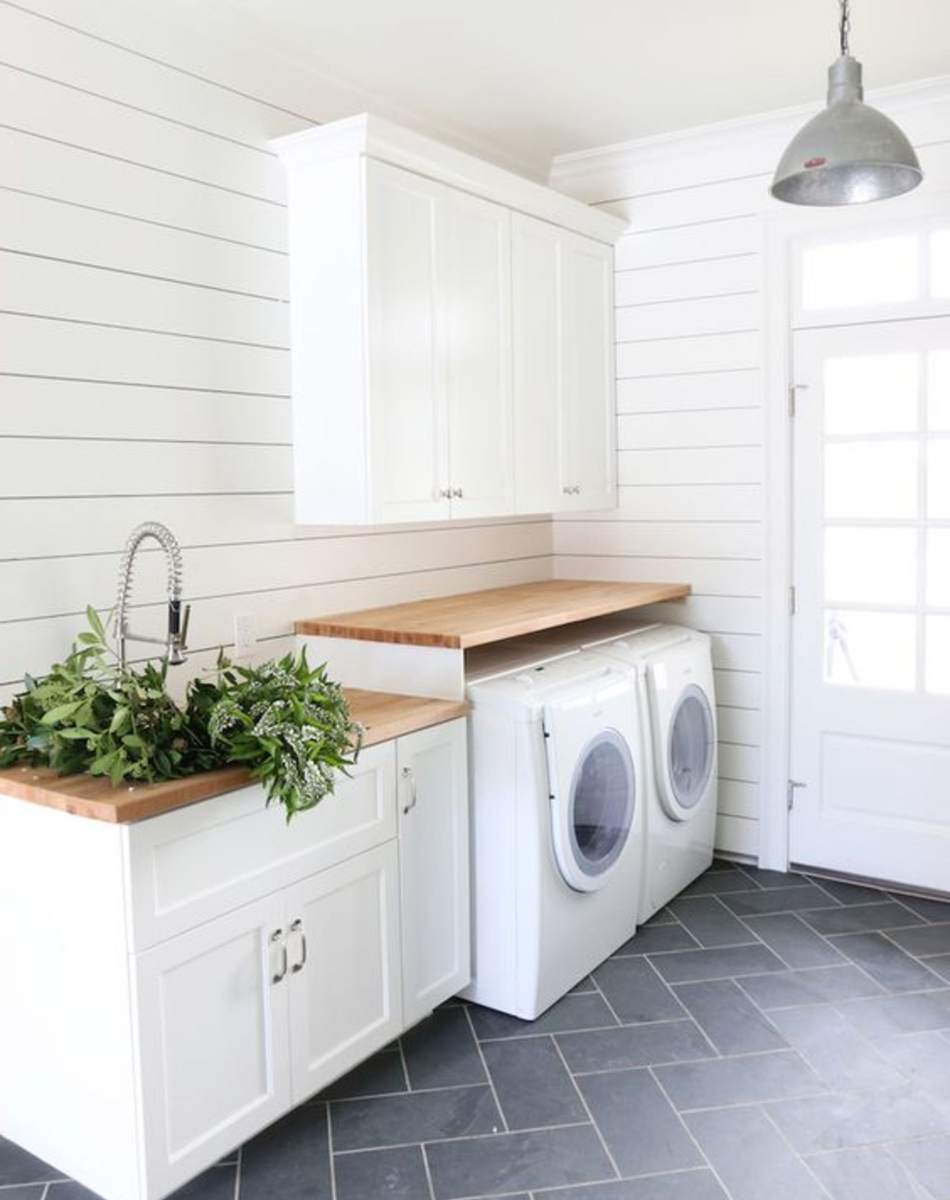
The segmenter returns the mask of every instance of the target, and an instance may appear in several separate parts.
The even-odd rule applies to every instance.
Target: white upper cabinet
[[[296,517],[306,524],[368,524],[478,517],[612,505],[614,456],[612,246],[625,223],[548,189],[382,121],[363,116],[276,140],[275,145],[288,170]]]

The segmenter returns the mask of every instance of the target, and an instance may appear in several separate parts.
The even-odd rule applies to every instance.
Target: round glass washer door
[[[600,732],[586,744],[579,755],[573,773],[568,799],[555,823],[555,848],[560,870],[567,883],[578,891],[594,891],[603,886],[628,841],[636,809],[637,787],[633,760],[627,743],[615,730],[608,729]]]
[[[666,772],[672,809],[671,815],[679,819],[687,819],[706,793],[713,767],[715,746],[715,723],[710,703],[705,693],[699,686],[692,684],[686,688],[678,699],[669,724],[666,752]]]

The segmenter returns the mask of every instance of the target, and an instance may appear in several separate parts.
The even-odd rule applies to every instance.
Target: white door
[[[445,282],[447,378],[449,446],[449,478],[453,517],[477,517],[511,513],[513,499],[511,382],[510,259],[510,213],[503,207],[463,193],[448,192],[448,236],[440,267]]]
[[[290,1105],[290,1083],[286,975],[283,962],[284,898],[279,893],[173,938],[134,958],[147,1183],[148,1194],[163,1195],[184,1183],[285,1112]]]
[[[287,940],[292,1054],[291,1068],[293,1104],[301,1102],[397,1036],[402,1027],[399,930],[398,857],[394,839],[315,875],[286,891]]]
[[[447,432],[443,299],[439,260],[446,253],[448,191],[438,184],[384,163],[366,162],[368,371],[371,415],[373,512],[380,523],[448,517]]]
[[[613,249],[594,240],[564,233],[561,250],[562,290],[562,399],[560,425],[560,461],[561,495],[560,509],[591,510],[616,507],[615,352],[613,336]]]
[[[798,783],[790,820],[790,857],[793,864],[825,868],[917,887],[950,891],[950,318],[935,318],[811,330],[794,335],[794,379],[800,385],[794,431],[794,576],[797,610],[793,620],[791,776]]]
[[[455,720],[400,738],[396,747],[399,776],[399,840],[403,954],[404,1022],[409,1027],[470,982],[469,835],[466,753],[466,720]]]

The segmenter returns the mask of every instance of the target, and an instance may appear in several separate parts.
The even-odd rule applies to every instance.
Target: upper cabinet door
[[[453,517],[479,517],[511,513],[513,500],[511,383],[511,274],[510,213],[505,207],[459,192],[448,193],[448,242],[440,263],[445,283],[449,458]]]
[[[562,290],[562,375],[563,387],[560,440],[561,509],[591,510],[616,507],[616,464],[615,351],[613,335],[613,269],[611,248],[594,240],[564,233],[561,250]]]
[[[440,259],[445,253],[448,193],[444,187],[407,171],[370,160],[366,164],[366,197],[367,217],[365,259],[368,333],[366,347],[371,430],[370,479],[373,518],[381,523],[446,518],[449,514],[448,492],[444,296]]]
[[[559,412],[562,391],[560,339],[561,313],[560,254],[562,231],[550,223],[519,214],[512,214],[512,301],[515,479],[515,508],[518,513],[549,512],[559,507],[560,485],[559,462]]]

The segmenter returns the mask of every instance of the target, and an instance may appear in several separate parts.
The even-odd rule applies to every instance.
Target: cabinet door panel
[[[465,194],[449,193],[449,235],[443,265],[446,288],[446,334],[450,483],[456,494],[452,502],[452,517],[474,517],[512,512],[510,265],[510,214],[506,208]]]
[[[560,277],[559,252],[561,233],[554,225],[519,214],[512,214],[512,293],[515,510],[526,513],[551,511],[557,507],[561,484],[559,470],[559,411],[561,391],[560,316]]]
[[[290,1106],[290,1092],[286,981],[274,984],[272,976],[279,968],[280,954],[271,941],[272,934],[283,926],[284,897],[270,897],[174,938],[134,958],[147,1181],[149,1194],[164,1194],[186,1181],[275,1119]]]
[[[293,1038],[292,1078],[294,1103],[299,1103],[397,1036],[402,1027],[398,887],[398,856],[395,840],[300,883],[286,892],[290,933],[290,1015]]]
[[[374,514],[380,522],[429,519],[449,516],[449,501],[439,493],[446,490],[447,431],[445,405],[445,365],[441,311],[443,303],[438,264],[445,238],[446,190],[437,184],[384,163],[366,163],[367,244],[366,256],[368,319],[367,346],[372,438],[371,463]]]
[[[402,928],[404,1023],[410,1026],[470,982],[469,841],[466,721],[459,719],[399,739],[396,752],[400,778],[399,839]]]
[[[562,245],[563,321],[562,361],[564,385],[561,434],[561,473],[564,484],[578,490],[567,495],[558,507],[585,510],[616,506],[616,424],[614,394],[615,354],[613,339],[612,253],[609,247],[586,238],[565,234]]]

